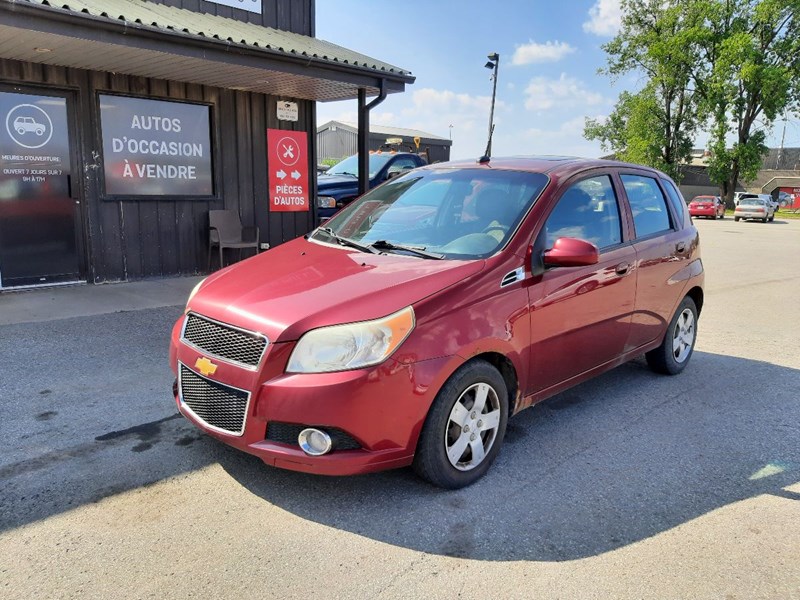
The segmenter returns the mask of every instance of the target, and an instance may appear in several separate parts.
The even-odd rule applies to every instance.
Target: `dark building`
[[[370,125],[369,150],[378,150],[386,146],[392,146],[402,150],[426,152],[430,163],[446,161],[450,160],[451,140],[425,132],[411,129],[374,125]],[[335,121],[331,121],[318,127],[317,132],[318,159],[340,159],[357,153],[357,145],[358,127],[354,124]]]
[[[406,71],[314,37],[314,0],[79,0],[0,0],[0,288],[79,281],[107,282],[205,271],[209,245],[208,212],[214,209],[236,210],[244,226],[258,226],[262,244],[276,245],[307,232],[317,220],[314,213],[316,149],[315,102],[358,98],[359,115],[368,119],[365,97],[400,92],[415,79]],[[282,176],[293,180],[292,196],[281,197]]]

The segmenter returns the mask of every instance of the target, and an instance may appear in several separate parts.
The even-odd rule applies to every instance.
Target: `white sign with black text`
[[[298,122],[298,104],[295,102],[281,101],[277,101],[277,116],[278,120],[289,121]]]

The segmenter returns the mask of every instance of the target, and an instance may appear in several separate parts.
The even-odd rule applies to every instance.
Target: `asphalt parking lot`
[[[470,488],[449,493],[430,487],[405,470],[351,478],[323,478],[272,469],[201,434],[174,412],[166,353],[170,328],[182,305],[0,325],[0,424],[0,596],[7,598],[184,598],[188,597],[347,598],[800,598],[800,221],[780,219],[770,223],[697,220],[708,280],[696,351],[686,372],[675,378],[653,375],[639,359],[514,417],[502,453],[488,476]]]

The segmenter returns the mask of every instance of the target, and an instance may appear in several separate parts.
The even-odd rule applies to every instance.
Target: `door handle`
[[[686,250],[686,246],[685,242],[679,242],[676,247],[676,249],[678,253],[682,253]]]
[[[627,274],[630,270],[631,266],[629,263],[620,263],[615,267],[615,271],[617,275],[623,276]]]

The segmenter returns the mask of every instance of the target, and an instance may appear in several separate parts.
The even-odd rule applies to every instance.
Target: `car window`
[[[400,175],[377,187],[350,204],[324,224],[331,230],[317,229],[311,238],[326,243],[332,243],[331,233],[367,245],[382,241],[411,246],[457,260],[468,260],[492,255],[505,245],[549,181],[545,174],[477,168],[451,169],[435,169],[427,168]]]
[[[358,176],[358,155],[353,155],[343,160],[330,168],[325,175],[346,175],[356,177]],[[391,157],[391,155],[385,154],[370,154],[368,163],[369,177],[374,178],[377,174],[385,165]]]
[[[739,205],[745,206],[749,205],[758,206],[764,206],[765,202],[759,198],[755,198],[749,197],[751,198],[744,198],[740,200]]]
[[[655,179],[650,177],[624,174],[621,178],[626,192],[634,220],[636,236],[640,238],[660,232],[669,230],[671,226],[666,201]]]
[[[403,172],[417,167],[417,163],[413,159],[409,157],[398,157],[390,166],[388,169],[388,174]]]
[[[670,181],[662,179],[662,182],[675,212],[678,218],[679,222],[683,222],[684,218],[684,212],[686,203],[679,191]]]
[[[561,197],[545,223],[546,239],[546,248],[550,249],[559,237],[579,238],[594,244],[600,249],[621,243],[621,222],[617,199],[609,176],[605,175],[581,180],[568,188]]]

